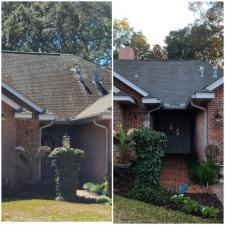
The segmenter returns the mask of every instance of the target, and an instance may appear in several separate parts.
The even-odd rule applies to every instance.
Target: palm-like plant
[[[128,163],[128,154],[129,148],[131,141],[129,137],[129,135],[127,135],[123,127],[121,125],[119,131],[114,138],[114,144],[119,151],[120,151],[119,158],[119,162],[122,163]]]
[[[37,148],[33,146],[29,146],[29,148],[25,151],[19,151],[18,155],[19,155],[20,160],[29,168],[30,177],[33,178],[35,170],[36,170],[38,164],[43,156],[50,153],[50,148],[47,146],[41,146]]]

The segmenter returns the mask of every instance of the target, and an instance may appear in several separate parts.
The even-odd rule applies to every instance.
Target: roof
[[[75,120],[83,119],[93,117],[100,116],[100,114],[106,112],[110,111],[110,110],[112,106],[112,95],[111,93],[107,95],[98,100],[83,111],[78,115],[75,118]]]
[[[76,56],[68,54],[52,54],[9,52],[2,52],[2,79],[8,84],[30,99],[38,105],[42,107],[47,111],[56,115],[57,120],[64,120],[64,119],[76,116],[99,99],[103,97],[93,80],[93,74],[95,70],[95,65]],[[104,88],[110,91],[111,87],[111,72],[104,70],[100,70],[100,79]],[[79,75],[74,76],[70,69],[75,67],[78,66],[83,72],[85,85],[91,90],[92,94],[88,94],[87,90],[83,86],[79,81]]]
[[[115,73],[113,76],[125,83],[127,82],[133,84],[133,89],[140,93],[144,97],[151,98],[156,98],[161,100],[163,104],[185,104],[189,101],[190,96],[198,92],[211,92],[205,88],[219,79],[223,76],[223,70],[220,68],[218,68],[218,77],[213,79],[213,65],[199,60],[187,60],[149,61],[127,60],[118,60],[114,62],[114,69]],[[201,77],[199,71],[200,66],[204,66],[204,77]],[[120,80],[119,76],[123,77]],[[127,85],[130,86],[132,89],[132,85]],[[148,95],[144,94],[147,93]]]

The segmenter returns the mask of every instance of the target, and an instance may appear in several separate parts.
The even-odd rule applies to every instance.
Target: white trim
[[[217,80],[213,83],[206,87],[205,89],[212,91],[216,89],[218,87],[223,84],[223,77],[221,77],[221,78]]]
[[[175,104],[165,103],[163,106],[164,109],[186,109],[186,104],[184,103]]]
[[[157,104],[162,103],[160,102],[162,101],[157,98],[142,98],[142,103],[145,104]]]
[[[191,96],[193,100],[194,99],[211,99],[215,98],[215,94],[213,93],[196,93],[196,94]]]
[[[113,96],[113,99],[114,101],[127,102],[127,101],[135,104],[135,102],[133,98],[129,96]]]
[[[112,118],[112,112],[110,111],[104,111],[106,112],[102,112],[100,115],[100,118],[104,120],[108,120]]]
[[[22,107],[12,100],[3,94],[2,95],[2,101],[4,102],[11,107],[17,111],[22,110]]]
[[[11,93],[17,97],[21,100],[26,103],[34,109],[40,113],[43,113],[44,111],[44,109],[32,101],[24,95],[22,94],[18,91],[13,88],[4,81],[2,81],[2,84],[3,88],[4,88]]]
[[[42,121],[54,121],[55,119],[55,115],[53,114],[39,114],[39,120]]]
[[[23,112],[15,112],[15,118],[18,119],[32,119],[32,113],[29,111],[25,111]]]
[[[115,86],[113,86],[113,93],[118,93],[122,91]]]
[[[15,150],[25,152],[25,149],[21,146],[16,146]]]
[[[134,84],[125,78],[121,75],[114,71],[114,76],[122,82],[131,88],[139,93],[143,96],[145,97],[149,95],[148,93]]]

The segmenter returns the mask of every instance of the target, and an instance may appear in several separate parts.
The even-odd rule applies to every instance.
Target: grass
[[[111,221],[111,205],[89,204],[73,203],[60,201],[50,200],[32,199],[27,200],[15,200],[4,202],[2,204],[2,220],[5,221]]]
[[[185,213],[153,205],[133,200],[118,196],[119,195],[114,195],[114,223],[219,223],[219,221],[211,219],[206,219],[199,217],[185,214]]]

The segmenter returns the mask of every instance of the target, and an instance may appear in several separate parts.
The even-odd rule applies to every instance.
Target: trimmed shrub
[[[206,218],[218,218],[219,213],[219,209],[217,209],[213,207],[203,206],[201,209],[201,215]]]
[[[75,194],[79,184],[79,177],[81,164],[83,157],[84,159],[85,154],[82,150],[78,149],[70,148],[59,147],[54,149],[51,153],[49,157],[52,159],[52,165],[55,169],[56,179],[56,199],[59,200],[75,200]]]
[[[151,202],[151,198],[155,198],[150,196],[157,195],[159,191],[159,182],[161,171],[162,164],[161,160],[164,155],[165,150],[166,146],[166,137],[163,133],[154,131],[146,130],[138,130],[134,131],[132,137],[135,144],[135,148],[137,159],[136,164],[134,168],[134,174],[135,174],[133,187],[129,195],[132,198],[149,202]],[[152,200],[156,203],[158,201]]]

